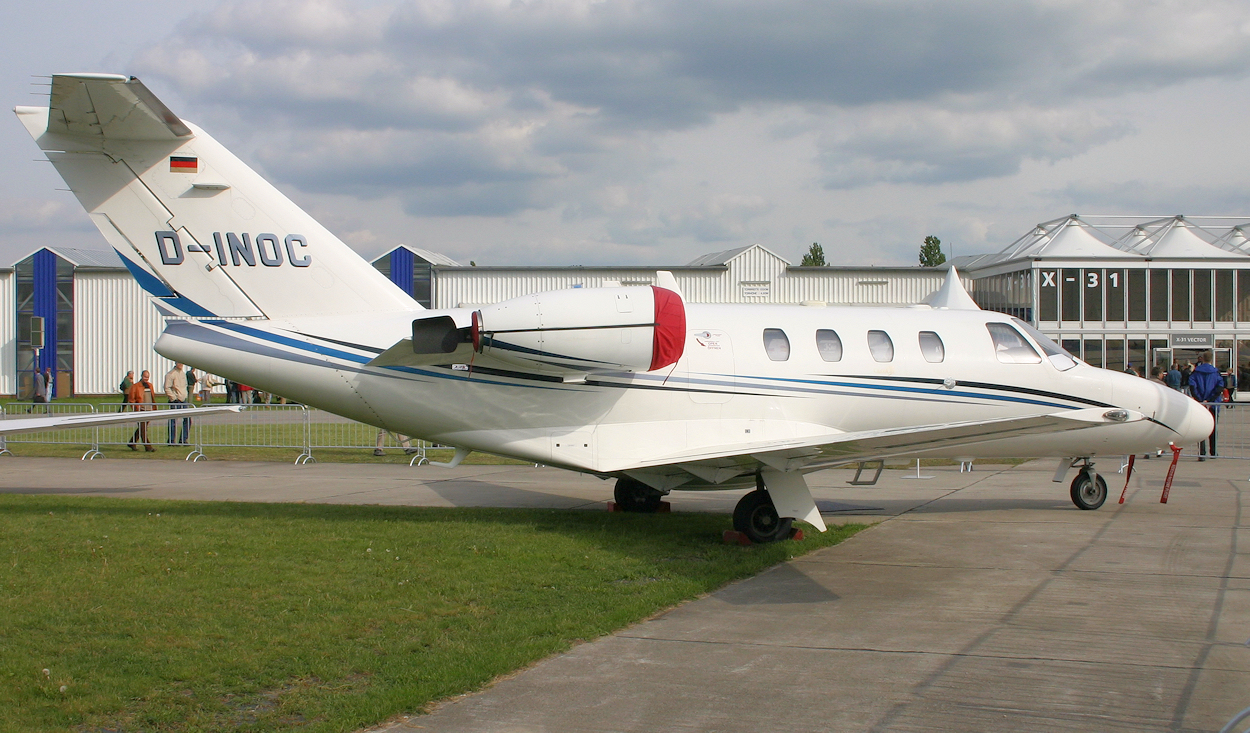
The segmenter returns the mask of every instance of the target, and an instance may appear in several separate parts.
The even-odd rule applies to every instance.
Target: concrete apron
[[[613,635],[576,647],[477,693],[379,729],[389,731],[632,731],[675,730],[757,731],[767,729],[861,731],[924,730],[1216,730],[1250,702],[1250,566],[1237,549],[1248,464],[1242,461],[1182,462],[1168,505],[1158,503],[1166,462],[1140,460],[1124,506],[1115,504],[1124,480],[1115,474],[1116,460],[1102,461],[1112,496],[1102,510],[1084,513],[1071,506],[1065,485],[1051,483],[1052,461],[1013,468],[982,466],[969,475],[944,467],[923,470],[932,480],[903,480],[904,471],[887,471],[877,487],[849,487],[847,471],[825,471],[810,478],[826,521],[881,522],[841,545],[800,558]],[[587,476],[521,466],[463,466],[454,470],[389,465],[244,463],[0,458],[0,491],[159,498],[458,506],[595,507],[610,499],[612,485]],[[673,493],[673,511],[730,511],[741,492]]]
[[[1131,484],[1126,505],[1115,504],[1124,481],[1105,460],[1113,493],[1103,510],[1082,513],[1067,498],[1067,485],[1052,484],[1052,463],[960,475],[955,469],[926,469],[932,481],[903,481],[897,472],[875,490],[833,485],[842,472],[829,472],[818,494],[852,512],[854,505],[882,508],[858,519],[884,522],[841,545],[801,558],[603,639],[577,647],[473,695],[440,705],[433,713],[381,728],[387,731],[760,731],[1006,731],[1017,730],[1134,731],[1216,730],[1250,702],[1250,586],[1246,558],[1236,552],[1247,463],[1185,463],[1167,505],[1158,504],[1166,463],[1146,461]]]

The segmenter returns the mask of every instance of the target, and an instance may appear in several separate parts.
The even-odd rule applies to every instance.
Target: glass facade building
[[[1217,369],[1250,375],[1250,252],[1238,220],[1194,220],[1178,217],[1142,222],[1105,217],[1094,220],[1073,216],[1040,225],[999,254],[960,258],[955,264],[972,282],[970,293],[981,308],[1007,313],[1030,322],[1091,365],[1146,374],[1153,365],[1195,361],[1202,350],[1212,351]]]

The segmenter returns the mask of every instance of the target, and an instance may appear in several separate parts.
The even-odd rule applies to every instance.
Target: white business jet
[[[1148,452],[1199,441],[1212,431],[1212,415],[1191,399],[1148,380],[1085,365],[1021,320],[977,309],[953,270],[927,306],[896,308],[686,304],[672,274],[659,271],[656,286],[571,289],[530,295],[475,309],[426,310],[206,133],[172,113],[137,78],[105,74],[54,75],[49,107],[18,107],[15,112],[168,322],[154,348],[167,357],[381,428],[456,447],[450,467],[477,450],[616,479],[615,498],[625,510],[654,511],[670,490],[750,489],[734,511],[734,526],[756,542],[788,538],[793,519],[826,529],[803,476],[820,468],[892,457],[1055,457],[1080,470],[1070,489],[1076,507],[1096,510],[1107,497],[1106,482],[1094,471],[1094,457]]]

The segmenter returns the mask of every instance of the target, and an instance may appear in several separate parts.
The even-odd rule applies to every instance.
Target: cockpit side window
[[[921,331],[919,334],[919,343],[920,349],[926,361],[932,363],[939,363],[944,361],[944,345],[940,337],[937,333],[930,331]]]
[[[870,353],[877,362],[891,362],[894,357],[894,348],[891,339],[887,333],[881,330],[869,330],[867,336]]]
[[[790,345],[787,337],[783,330],[774,328],[768,328],[763,330],[763,341],[766,353],[769,359],[773,361],[788,361],[790,354]]]
[[[1060,371],[1065,371],[1076,366],[1077,361],[1072,355],[1048,337],[1027,323],[1017,318],[1011,319],[1027,334],[1031,337],[1043,351],[1048,361]]]
[[[1041,363],[1041,358],[1019,331],[1007,324],[991,322],[986,325],[992,339],[995,353],[999,361],[1005,363]]]
[[[837,362],[842,359],[843,351],[842,343],[839,336],[835,331],[827,329],[820,329],[816,331],[816,344],[820,355],[823,360],[827,362]]]

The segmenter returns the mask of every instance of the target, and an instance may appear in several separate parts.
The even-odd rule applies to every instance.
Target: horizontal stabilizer
[[[115,140],[172,140],[191,137],[192,131],[135,77],[111,74],[60,74],[53,77],[50,99],[47,132],[53,134],[83,135]]]

